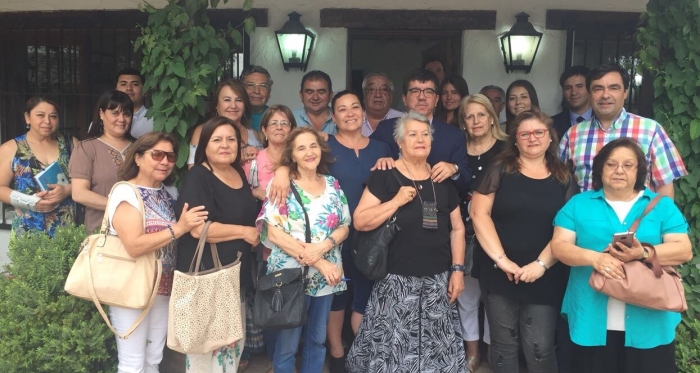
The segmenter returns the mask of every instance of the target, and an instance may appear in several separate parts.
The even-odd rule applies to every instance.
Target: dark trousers
[[[519,371],[518,352],[521,345],[525,356],[529,373],[557,373],[558,371],[556,355],[554,349],[555,332],[559,310],[553,306],[524,303],[491,293],[484,297],[485,307],[490,329],[491,349],[489,360],[493,373],[511,373]]]
[[[572,373],[674,373],[678,371],[675,362],[675,342],[649,349],[639,349],[624,346],[625,334],[621,331],[607,331],[607,344],[603,346],[587,347],[573,344],[572,357]],[[648,331],[652,333],[652,328]]]
[[[557,320],[556,339],[556,353],[559,369],[559,373],[572,373],[571,367],[572,363],[572,352],[573,344],[570,337],[568,322],[560,313]]]

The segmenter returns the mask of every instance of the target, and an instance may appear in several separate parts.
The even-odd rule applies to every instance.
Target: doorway
[[[422,67],[425,62],[431,59],[438,59],[444,62],[445,75],[462,73],[462,55],[461,51],[462,31],[441,30],[437,31],[415,30],[361,30],[349,29],[348,34],[348,77],[347,86],[362,95],[362,81],[366,75],[372,72],[383,72],[387,74],[394,84],[394,90],[392,108],[403,111],[405,109],[401,98],[402,92],[403,80],[407,73],[414,69]]]

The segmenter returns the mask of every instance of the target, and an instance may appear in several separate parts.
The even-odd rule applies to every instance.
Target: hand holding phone
[[[630,248],[634,245],[634,239],[635,235],[634,232],[623,232],[621,233],[615,233],[613,236],[612,245],[616,250],[621,251],[621,250],[616,244],[617,242],[621,243]]]

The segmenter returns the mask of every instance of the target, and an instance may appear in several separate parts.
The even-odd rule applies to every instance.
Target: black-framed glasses
[[[249,83],[244,83],[244,87],[245,86],[247,90],[253,90],[257,88],[261,90],[267,90],[269,89],[269,85],[266,83],[257,83],[247,82]]]
[[[148,150],[150,151],[146,151],[151,155],[152,159],[158,162],[162,161],[164,157],[168,156],[167,157],[168,162],[173,163],[177,162],[176,161],[176,153],[174,152],[168,152],[160,150]]]
[[[425,97],[431,98],[436,96],[436,90],[431,88],[419,89],[421,88],[411,88],[407,90],[410,96],[417,97],[422,93],[426,96]]]
[[[636,169],[638,165],[633,163],[624,163],[620,164],[616,162],[608,161],[604,164],[607,169],[611,171],[615,171],[620,167],[625,171],[627,172],[632,171]]]
[[[539,130],[529,131],[520,131],[516,133],[517,137],[522,140],[526,140],[530,138],[533,134],[535,138],[541,138],[545,136],[549,130],[547,129],[537,129]]]

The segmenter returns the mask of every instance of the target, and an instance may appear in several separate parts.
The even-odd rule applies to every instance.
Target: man
[[[364,99],[365,115],[361,130],[363,136],[369,137],[374,131],[382,120],[398,117],[404,113],[391,108],[394,89],[393,83],[385,73],[377,72],[379,73],[371,73],[365,77],[362,83],[362,89],[364,93]]]
[[[560,85],[563,91],[563,99],[562,101],[563,111],[552,117],[557,135],[560,140],[568,129],[572,126],[583,121],[590,119],[593,114],[590,103],[589,94],[586,85],[586,77],[589,73],[590,69],[584,66],[578,65],[567,69],[560,75]]]
[[[266,105],[270,98],[273,82],[269,73],[265,68],[256,65],[252,65],[242,71],[239,78],[245,87],[251,103],[252,111],[250,125],[256,131],[260,131],[260,122],[265,111],[269,107]]]
[[[441,182],[449,178],[455,180],[460,191],[468,186],[471,174],[467,164],[466,151],[466,139],[463,132],[459,129],[446,123],[434,118],[434,111],[439,99],[437,94],[438,80],[436,75],[428,70],[419,69],[413,71],[405,78],[402,98],[407,109],[418,112],[428,117],[434,130],[432,146],[427,160],[432,167],[431,178],[436,182]],[[400,154],[398,146],[393,137],[393,131],[396,118],[381,121],[370,138],[388,143],[396,159]],[[380,159],[377,164],[381,167],[382,160]]]
[[[493,85],[487,85],[482,88],[479,93],[487,97],[499,118],[505,106],[506,101],[505,98],[505,91],[501,88],[497,86]]]
[[[677,150],[660,124],[654,120],[629,113],[624,108],[625,99],[627,98],[630,79],[628,71],[615,64],[606,64],[593,69],[587,76],[586,82],[594,116],[589,120],[573,125],[562,138],[560,145],[560,154],[562,161],[572,164],[581,191],[592,189],[592,167],[593,159],[600,149],[610,141],[622,137],[634,138],[640,145],[647,159],[649,169],[646,185],[658,193],[674,198],[673,180],[688,174]]]
[[[136,138],[153,131],[153,119],[146,118],[147,110],[144,104],[143,85],[145,80],[139,71],[133,68],[126,68],[118,72],[116,83],[116,90],[122,91],[129,96],[133,103],[134,107],[134,111],[132,119],[131,131],[131,135]]]
[[[337,129],[335,124],[332,119],[329,104],[333,94],[332,89],[332,84],[329,75],[322,71],[314,70],[304,75],[301,82],[301,88],[299,95],[304,108],[293,111],[298,127],[312,127],[320,131],[330,135],[337,133]]]
[[[443,65],[442,61],[436,58],[431,58],[426,61],[423,67],[426,70],[433,72],[437,76],[438,80],[438,88],[444,79],[445,75],[444,63]]]

